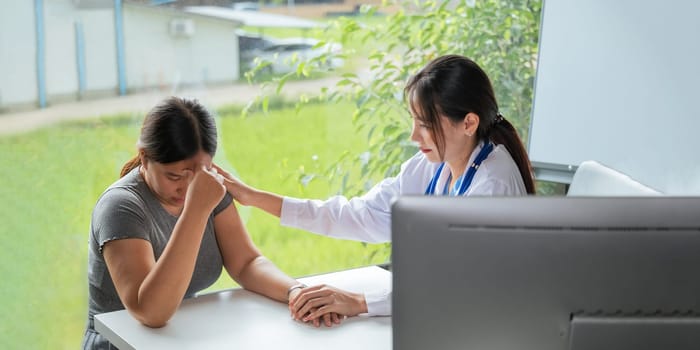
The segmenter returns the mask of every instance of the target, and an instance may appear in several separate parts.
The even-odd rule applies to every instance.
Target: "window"
[[[121,9],[114,9],[114,2],[59,0],[47,0],[0,5],[0,119],[1,197],[7,204],[2,211],[0,274],[4,277],[2,295],[7,316],[0,323],[0,329],[11,337],[0,339],[0,348],[74,348],[79,344],[85,327],[87,239],[92,208],[103,190],[117,179],[120,167],[134,154],[143,114],[161,98],[172,94],[198,97],[217,114],[221,145],[215,160],[251,185],[290,196],[321,199],[337,193],[360,194],[382,178],[395,175],[401,162],[416,151],[407,139],[410,123],[400,90],[407,76],[437,54],[460,53],[477,58],[493,77],[500,103],[523,134],[527,131],[536,56],[540,0],[467,1],[441,8],[438,4],[406,5],[404,16],[394,16],[402,4],[397,3],[357,17],[327,18],[326,13],[360,14],[353,3],[295,4],[293,15],[305,29],[278,28],[274,20],[267,28],[248,26],[242,20],[192,12],[185,0],[152,7],[149,1],[123,1]],[[254,208],[239,207],[253,240],[263,253],[290,275],[298,276],[385,262],[389,259],[389,247],[331,239],[279,226],[279,220]],[[172,19],[188,20],[187,35],[171,36],[168,31]],[[255,14],[289,14],[287,7],[262,5]],[[54,120],[35,129],[33,115],[54,116]],[[211,289],[234,287],[230,279],[224,275]],[[256,75],[244,73],[268,62]],[[281,96],[274,94],[282,81]]]

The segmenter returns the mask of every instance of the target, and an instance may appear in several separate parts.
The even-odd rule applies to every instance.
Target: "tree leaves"
[[[344,48],[339,52],[330,52],[320,57],[301,62],[296,71],[297,76],[308,76],[324,68],[323,61],[343,57],[362,61],[369,79],[361,78],[361,72],[343,74],[335,86],[318,93],[330,102],[348,99],[356,103],[352,121],[358,130],[367,134],[368,145],[363,157],[344,157],[333,170],[361,168],[362,179],[378,179],[396,174],[400,164],[417,150],[408,139],[410,132],[410,120],[403,91],[407,79],[435,57],[446,54],[459,54],[472,58],[485,70],[492,80],[501,111],[513,124],[526,142],[532,102],[541,4],[541,0],[464,0],[460,1],[440,0],[421,1],[389,0],[376,7],[363,6],[361,11],[391,13],[382,21],[364,21],[362,17],[342,17],[331,23],[326,31],[326,36],[340,41]],[[348,183],[348,178],[343,175],[342,191],[349,195],[358,194],[366,189],[367,182],[355,185]],[[283,76],[277,81],[278,93],[282,91],[286,80]],[[352,48],[359,42],[363,45],[355,53]],[[351,162],[343,167],[342,162]]]

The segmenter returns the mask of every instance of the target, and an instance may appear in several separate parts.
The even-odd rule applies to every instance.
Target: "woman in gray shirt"
[[[120,178],[101,195],[92,213],[88,257],[89,305],[88,323],[83,342],[83,349],[107,349],[115,347],[94,331],[93,315],[126,308],[132,316],[146,326],[161,327],[171,318],[184,298],[190,297],[214,283],[221,274],[222,267],[243,287],[284,303],[299,292],[301,284],[287,276],[261,254],[250,239],[229,194],[222,183],[223,179],[213,167],[212,159],[217,148],[217,134],[214,120],[207,110],[195,101],[173,97],[164,101],[149,112],[144,121],[138,143],[138,154],[123,167]]]

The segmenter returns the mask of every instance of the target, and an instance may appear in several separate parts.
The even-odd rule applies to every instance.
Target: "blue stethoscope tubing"
[[[473,162],[465,174],[459,179],[457,181],[455,188],[452,192],[453,195],[461,196],[466,192],[471,184],[476,173],[481,164],[493,150],[494,146],[491,142],[487,142],[482,148]],[[438,180],[445,164],[443,161],[437,169],[435,174],[426,188],[425,195],[434,195]],[[449,178],[446,183],[442,194],[449,194],[449,185],[451,178],[451,173]]]

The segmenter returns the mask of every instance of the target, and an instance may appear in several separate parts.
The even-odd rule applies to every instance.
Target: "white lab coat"
[[[298,228],[330,237],[374,243],[389,242],[391,238],[391,204],[400,195],[419,195],[424,194],[440,163],[430,163],[420,152],[402,164],[400,172],[397,176],[385,179],[377,184],[366,194],[349,200],[342,196],[334,196],[324,201],[284,197],[280,220],[282,225]],[[526,194],[525,186],[517,166],[504,146],[498,144],[481,165],[475,174],[471,185],[464,196],[517,196]],[[365,292],[369,315],[391,315],[390,291]],[[436,186],[436,194],[441,195],[450,173],[446,163]],[[467,164],[471,164],[483,146],[482,142],[473,152]]]

